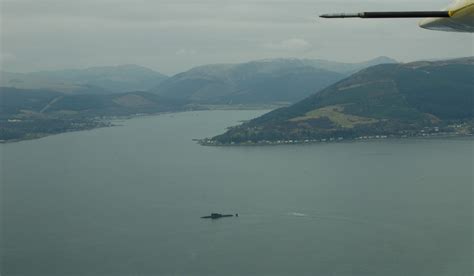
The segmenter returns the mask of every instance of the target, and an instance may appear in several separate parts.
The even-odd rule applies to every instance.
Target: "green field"
[[[378,122],[379,120],[371,118],[352,115],[343,113],[344,109],[344,105],[334,105],[316,109],[306,113],[305,116],[297,117],[290,120],[292,122],[298,122],[307,120],[323,118],[325,117],[332,121],[335,124],[341,127],[346,128],[352,128],[357,125],[364,124],[370,124]]]

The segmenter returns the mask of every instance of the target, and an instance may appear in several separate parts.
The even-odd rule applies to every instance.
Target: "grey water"
[[[473,275],[473,162],[474,140],[466,139],[393,140],[304,145],[251,147],[204,147],[191,140],[220,134],[228,127],[259,115],[265,111],[200,111],[137,118],[120,122],[121,126],[56,135],[36,140],[0,145],[1,162],[1,275],[318,275],[411,275],[416,276],[431,275]],[[238,213],[239,217],[209,220],[199,218],[212,212]]]

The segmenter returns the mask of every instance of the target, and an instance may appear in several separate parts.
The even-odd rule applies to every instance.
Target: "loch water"
[[[0,209],[1,221],[1,276],[19,275],[277,275],[452,276],[473,275],[473,163],[474,141],[468,138],[446,139],[415,139],[272,146],[232,147],[207,147],[199,145],[191,139],[208,137],[221,133],[228,127],[261,115],[265,111],[199,111],[136,118],[117,122],[120,126],[50,136],[40,139],[0,145],[1,163]],[[212,212],[238,213],[239,217],[211,220],[199,219]]]

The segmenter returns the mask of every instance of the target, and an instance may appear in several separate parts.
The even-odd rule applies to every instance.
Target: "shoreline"
[[[474,134],[464,134],[454,133],[452,134],[445,134],[426,136],[421,135],[419,136],[406,136],[408,137],[397,136],[373,138],[361,139],[336,139],[332,140],[330,139],[308,140],[301,141],[295,140],[264,141],[258,142],[252,142],[228,144],[221,144],[206,142],[202,142],[207,140],[204,139],[194,139],[198,144],[202,146],[215,147],[260,147],[294,145],[306,145],[325,144],[348,143],[367,142],[386,141],[391,140],[389,141],[414,140],[424,140],[445,139],[466,138],[470,138],[474,139]]]
[[[31,136],[25,138],[17,139],[4,140],[0,140],[0,144],[6,144],[15,143],[40,139],[51,136],[69,133],[79,132],[95,130],[96,129],[106,128],[118,126],[120,125],[108,124],[110,125],[106,125],[98,126],[90,128],[73,130],[66,131],[54,133],[41,133],[31,134]]]
[[[421,140],[451,138],[465,138],[474,137],[474,134],[464,133],[438,133],[434,134],[427,134],[412,136],[369,135],[352,139],[339,137],[335,137],[324,139],[286,140],[267,141],[236,143],[232,143],[228,144],[218,143],[210,138],[194,139],[190,139],[202,146],[219,147],[245,147],[268,146],[295,145],[324,144],[330,143],[353,142],[364,142],[390,140],[421,139]],[[83,129],[75,129],[54,133],[32,133],[26,137],[18,139],[4,140],[0,140],[0,144],[7,144],[34,140],[44,138],[50,136],[68,133],[84,131],[90,131],[96,129],[121,126],[118,122],[144,117],[150,117],[190,112],[209,111],[234,111],[263,110],[270,111],[279,106],[275,105],[262,105],[258,106],[232,105],[227,106],[208,106],[194,109],[186,110],[160,112],[147,114],[148,113],[139,113],[130,115],[93,117],[92,119],[97,123],[97,126]],[[274,107],[271,110],[270,106]]]

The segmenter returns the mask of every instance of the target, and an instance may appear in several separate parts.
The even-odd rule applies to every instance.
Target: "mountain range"
[[[221,64],[200,66],[174,76],[170,78],[160,73],[147,68],[135,65],[129,65],[94,67],[83,69],[73,69],[20,73],[1,72],[0,86],[34,90],[46,90],[59,92],[67,94],[89,94],[93,95],[123,93],[133,91],[148,91],[170,99],[183,100],[199,104],[260,104],[293,103],[363,68],[382,63],[393,63],[397,61],[386,57],[379,57],[366,62],[356,63],[342,63],[323,60],[299,59],[274,59],[255,61],[239,64]]]
[[[200,66],[174,76],[165,80],[152,91],[167,98],[180,99],[202,104],[248,104],[291,103],[295,102],[346,77],[351,73],[370,66],[383,63],[396,63],[395,60],[385,57],[380,57],[369,61],[360,63],[341,63],[322,60],[296,59],[275,59],[255,61],[239,64],[223,64]]]
[[[380,58],[361,64],[346,64],[313,60],[283,59],[264,60],[238,64],[200,66],[169,78],[151,70],[135,66],[101,67],[82,70],[70,70],[30,73],[26,75],[11,73],[2,76],[2,81],[27,86],[41,80],[48,84],[59,84],[70,89],[26,89],[10,87],[0,87],[0,140],[24,139],[60,132],[85,129],[102,126],[104,121],[98,118],[139,114],[149,114],[207,108],[207,105],[294,103],[232,128],[224,134],[204,140],[204,144],[235,144],[283,141],[297,141],[333,139],[355,139],[367,136],[416,136],[422,133],[471,133],[474,125],[473,115],[474,79],[474,57],[437,61],[424,61],[401,64],[387,58]],[[112,93],[120,90],[113,87],[125,83],[122,90],[152,87],[147,91]],[[64,80],[63,83],[50,80]]]

